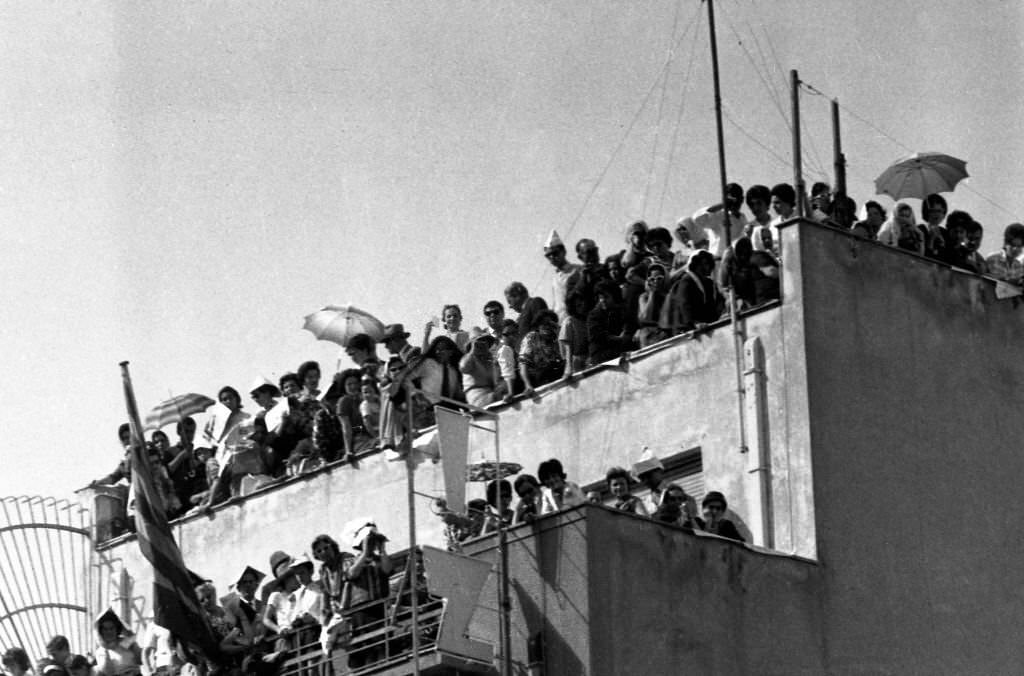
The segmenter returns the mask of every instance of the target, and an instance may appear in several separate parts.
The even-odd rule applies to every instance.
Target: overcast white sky
[[[326,304],[349,302],[416,330],[447,301],[461,303],[469,325],[481,322],[479,308],[516,278],[541,296],[550,296],[550,278],[540,245],[554,226],[570,244],[583,235],[596,239],[606,255],[619,249],[626,222],[639,216],[666,226],[718,195],[706,16],[696,0],[390,2],[0,2],[0,112],[3,158],[0,168],[0,284],[0,354],[8,383],[0,391],[4,471],[0,473],[0,494],[64,495],[111,469],[120,458],[115,429],[125,416],[117,362],[129,359],[143,410],[171,393],[214,392],[225,383],[243,389],[259,374],[275,376],[312,357],[333,368],[338,350],[301,330],[303,316]],[[873,196],[872,178],[911,149],[944,151],[967,160],[972,179],[950,199],[986,225],[985,251],[998,248],[1002,227],[1021,218],[1023,5],[1017,1],[718,0],[729,177],[745,185],[791,181],[788,94],[789,68],[875,126],[843,113],[851,193],[860,204]],[[827,179],[832,163],[827,100],[803,96],[807,180]]]

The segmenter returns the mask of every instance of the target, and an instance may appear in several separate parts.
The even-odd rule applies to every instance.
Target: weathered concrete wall
[[[526,638],[542,631],[545,637],[545,673],[596,676],[620,676],[624,674],[826,674],[821,629],[821,571],[813,562],[760,552],[711,536],[698,536],[601,507],[587,506],[509,531],[512,593],[512,656],[521,669],[526,661]],[[497,576],[492,577],[480,605],[496,608]],[[477,556],[497,560],[491,538],[472,547]]]
[[[532,637],[543,633],[545,644],[545,674],[591,675],[590,655],[594,617],[588,585],[590,568],[588,540],[591,536],[593,525],[586,516],[602,508],[583,508],[541,519],[535,523],[510,529],[508,533],[508,552],[510,576],[511,652],[516,674],[524,674],[528,660],[527,643]],[[469,632],[498,645],[498,574],[493,574],[482,592],[478,609]],[[469,543],[465,551],[475,557],[490,561],[497,572],[496,536]]]
[[[748,472],[751,459],[739,451],[735,347],[731,327],[726,323],[693,338],[682,337],[662,348],[634,355],[622,368],[599,371],[572,385],[556,387],[536,399],[517,403],[501,412],[501,458],[522,463],[525,472],[534,473],[541,461],[554,457],[561,460],[571,480],[583,484],[602,479],[608,468],[616,465],[628,467],[638,459],[642,447],[647,444],[661,458],[697,446],[701,447],[706,490],[720,490],[729,498],[730,508],[747,521],[761,544],[757,519],[749,518],[759,510]],[[770,420],[769,441],[773,458],[773,506],[777,549],[810,557],[815,556],[803,360],[798,332],[798,309],[785,305],[748,315],[744,321],[746,337],[760,337],[766,353],[767,383],[766,409]],[[489,450],[492,440],[477,434],[477,456]]]
[[[800,225],[783,228],[783,250],[800,254],[802,265],[786,269],[800,293],[805,330],[819,560],[826,577],[824,618],[831,674],[1024,674],[1024,650],[1018,637],[1024,614],[1019,590],[1024,588],[1024,539],[1017,534],[1024,512],[1018,497],[1024,468],[1024,420],[1020,413],[1024,368],[1020,346],[1024,330],[1024,311],[1014,300],[997,301],[990,281],[819,227]]]

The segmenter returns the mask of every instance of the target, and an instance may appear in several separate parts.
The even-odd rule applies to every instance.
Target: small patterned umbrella
[[[522,469],[521,464],[510,462],[504,462],[500,463],[500,473],[498,463],[482,461],[467,466],[467,481],[476,482],[482,482],[495,480],[497,478],[505,478],[519,473]]]
[[[153,430],[160,429],[167,425],[178,422],[184,418],[204,411],[215,403],[213,399],[204,395],[195,393],[190,393],[175,396],[163,402],[155,407],[146,415],[145,422],[146,429]]]
[[[927,152],[916,154],[898,161],[885,170],[875,181],[876,193],[890,195],[893,199],[910,198],[924,199],[930,194],[952,191],[961,180],[968,177],[965,161],[940,153]]]
[[[360,333],[369,335],[372,339],[379,342],[384,334],[384,324],[372,315],[351,305],[344,305],[340,306],[330,305],[305,317],[304,329],[313,333],[316,338],[333,342],[345,347],[352,336]]]

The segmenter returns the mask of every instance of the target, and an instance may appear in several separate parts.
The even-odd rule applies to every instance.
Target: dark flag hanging
[[[121,362],[124,391],[132,439],[131,448],[131,483],[133,491],[138,543],[143,556],[152,564],[154,577],[153,594],[154,621],[191,648],[201,651],[205,657],[213,657],[217,650],[217,643],[201,608],[190,576],[169,526],[162,498],[156,489],[127,363]]]

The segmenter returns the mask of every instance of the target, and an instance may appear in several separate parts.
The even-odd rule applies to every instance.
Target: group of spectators
[[[32,661],[25,649],[21,647],[14,647],[5,650],[2,655],[3,671],[10,676],[83,676],[98,676],[102,674],[113,676],[115,672],[111,670],[103,671],[107,666],[106,662],[97,666],[97,657],[72,654],[69,641],[65,636],[55,635],[45,646],[46,657],[39,660],[33,669]]]
[[[701,503],[702,516],[698,516],[695,498],[686,493],[682,485],[664,480],[664,467],[658,459],[645,454],[644,458],[634,464],[631,471],[621,467],[612,467],[606,473],[604,490],[591,490],[585,493],[578,484],[569,480],[560,461],[554,458],[541,462],[535,475],[519,474],[512,483],[505,479],[495,479],[486,485],[486,497],[468,501],[463,512],[454,510],[442,499],[436,500],[437,512],[445,525],[445,538],[448,550],[460,552],[465,541],[495,532],[500,528],[532,522],[537,517],[586,503],[604,504],[614,509],[627,512],[691,530],[707,532],[742,542],[746,541],[732,520],[726,517],[728,505],[724,495],[717,491],[708,491]],[[649,491],[642,499],[632,493],[636,487]],[[513,492],[519,499],[513,508]]]
[[[368,522],[351,534],[352,552],[343,550],[331,535],[318,535],[310,544],[315,561],[305,555],[293,556],[277,550],[269,557],[270,576],[251,565],[244,566],[237,577],[230,580],[230,593],[220,598],[211,581],[189,571],[203,613],[211,629],[216,649],[202,656],[179,641],[165,628],[150,622],[139,639],[110,608],[95,621],[96,643],[87,656],[71,654],[68,638],[56,635],[46,646],[47,655],[33,670],[26,650],[12,647],[3,654],[4,671],[10,676],[175,676],[182,674],[255,674],[265,676],[276,673],[290,650],[321,645],[326,653],[341,648],[332,658],[342,660],[347,667],[363,666],[379,658],[378,649],[372,645],[348,650],[353,634],[385,619],[386,601],[392,596],[391,579],[394,566],[386,548],[387,538]],[[336,667],[335,673],[349,673]]]
[[[379,448],[398,448],[410,432],[433,424],[433,405],[481,407],[534,394],[536,388],[686,331],[699,329],[729,313],[727,298],[741,311],[779,298],[780,247],[777,226],[796,216],[796,191],[784,182],[773,187],[728,185],[726,203],[704,208],[677,223],[674,234],[637,220],[624,233],[625,248],[603,259],[596,241],[583,237],[573,247],[578,263],[568,262],[567,249],[556,231],[551,232],[542,252],[555,270],[549,302],[516,281],[506,286],[503,302],[491,299],[482,308],[482,327],[463,328],[464,317],[459,305],[445,305],[439,318],[426,324],[422,345],[412,345],[403,324],[387,325],[379,341],[364,333],[350,337],[344,349],[357,366],[334,374],[325,390],[320,365],[307,361],[274,383],[260,378],[248,389],[256,413],[245,412],[239,390],[225,385],[198,442],[195,421],[188,417],[177,423],[178,442],[172,446],[163,430],[153,431],[148,445],[167,513],[172,517],[200,510],[261,485],[338,460],[356,461],[360,454]],[[897,203],[890,217],[878,202],[867,201],[864,220],[856,220],[856,203],[822,183],[814,184],[807,207],[808,217],[828,226],[850,230],[855,236],[901,248],[965,269],[1017,284],[1024,282],[1024,225],[1015,222],[1005,229],[1003,250],[986,258],[979,253],[984,228],[963,210],[950,212],[943,197],[933,194],[922,202],[920,226],[908,204]],[[111,484],[130,477],[128,453],[116,469],[93,484]],[[127,449],[127,426],[118,431]],[[378,357],[378,343],[387,351],[387,358]]]

